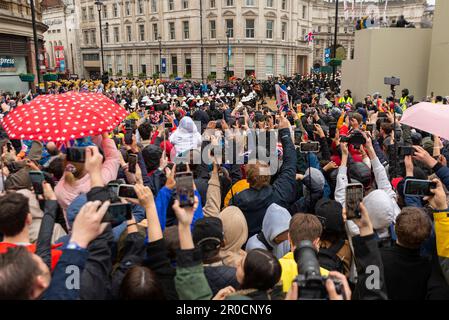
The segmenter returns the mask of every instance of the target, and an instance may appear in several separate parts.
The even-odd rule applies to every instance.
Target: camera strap
[[[257,239],[264,244],[267,249],[267,250],[272,251],[273,249],[273,247],[269,244],[264,235],[262,231],[257,234]]]

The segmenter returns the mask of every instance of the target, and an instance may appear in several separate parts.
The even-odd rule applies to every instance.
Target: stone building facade
[[[22,82],[19,77],[19,74],[26,73],[36,74],[36,64],[32,25],[31,10],[29,2],[25,0],[0,0],[0,91],[28,91],[30,84],[27,82]],[[43,48],[43,34],[48,27],[42,23],[41,5],[39,1],[35,1],[36,27],[39,48]],[[34,81],[37,83],[37,76]],[[43,59],[43,55],[39,56]]]
[[[224,79],[228,56],[227,31],[230,30],[230,74],[238,78],[254,74],[258,79],[265,79],[271,75],[290,75],[309,72],[315,62],[323,66],[324,50],[332,44],[335,12],[335,0],[104,0],[101,12],[104,50],[104,69],[114,76],[144,76],[160,75],[165,79],[178,77],[198,80],[210,78]],[[99,21],[97,7],[93,0],[75,0],[79,23],[82,76],[87,77],[99,76],[101,68]],[[411,22],[419,23],[426,6],[425,0],[389,0],[387,16],[392,19],[403,13]],[[345,48],[348,58],[352,54],[355,29],[353,19],[344,19],[343,0],[340,0],[339,45]],[[356,2],[354,16],[358,17],[376,7],[383,16],[382,2]],[[311,31],[316,35],[313,42],[305,41],[305,36]]]

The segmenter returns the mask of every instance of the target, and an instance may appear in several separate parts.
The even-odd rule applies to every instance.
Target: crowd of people
[[[416,102],[406,88],[397,99],[375,93],[358,102],[352,100],[351,90],[337,91],[339,83],[322,74],[267,80],[245,80],[202,82],[135,80],[114,80],[108,81],[66,80],[50,83],[47,94],[56,94],[73,91],[102,93],[129,111],[129,116],[111,132],[72,141],[68,144],[10,139],[4,131],[0,133],[1,162],[0,231],[0,299],[129,300],[272,300],[323,299],[340,300],[385,299],[400,300],[449,299],[449,167],[449,142],[435,135],[399,124],[402,113]],[[30,93],[2,94],[2,116],[36,97]],[[433,181],[426,195],[413,196],[405,190],[408,180]],[[289,104],[280,108],[270,107],[270,100],[276,98],[275,84],[289,95]],[[111,219],[113,208],[127,208],[126,221]],[[78,160],[66,155],[72,147],[82,151],[84,157]],[[351,198],[350,189],[361,186],[359,202]],[[33,183],[32,174],[43,173],[44,180],[40,186]],[[435,102],[447,104],[447,98],[437,97]],[[131,192],[120,194],[126,186]]]

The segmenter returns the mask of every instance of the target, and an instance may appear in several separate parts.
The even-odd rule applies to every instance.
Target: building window
[[[92,30],[91,31],[91,44],[96,45],[97,41],[96,40],[96,30],[94,29]]]
[[[189,7],[189,0],[184,0],[182,1],[183,5],[183,9],[188,9]]]
[[[249,54],[245,54],[245,76],[250,76],[255,74],[255,54],[251,54],[253,53]]]
[[[128,74],[133,75],[134,74],[133,65],[134,64],[129,64],[128,69]]]
[[[84,36],[84,44],[87,44],[85,45],[89,44],[89,32],[87,31],[85,31],[83,32]]]
[[[281,55],[280,70],[280,74],[283,75],[287,75],[287,55]]]
[[[137,10],[138,8],[137,13],[139,14],[143,14],[144,12],[144,7],[143,0],[137,0]]]
[[[104,38],[106,43],[109,43],[110,41],[109,34],[109,30],[110,29],[106,28],[104,30]]]
[[[126,16],[130,16],[131,15],[130,4],[130,3],[131,2],[127,1],[125,3],[125,14]]]
[[[154,64],[153,73],[159,73],[159,68],[160,60],[158,55],[153,55],[153,60]]]
[[[268,8],[272,8],[274,5],[273,4],[273,0],[268,0],[266,1],[266,5]]]
[[[253,19],[246,19],[246,38],[254,38],[255,36],[255,28],[254,30],[255,24],[255,20]]]
[[[153,25],[153,40],[157,41],[158,39],[159,34],[158,33],[158,26],[155,22]]]
[[[211,9],[216,7],[216,3],[215,0],[210,0],[209,5]]]
[[[116,58],[116,74],[123,74],[122,60],[122,56],[121,55],[117,55]]]
[[[107,5],[103,5],[102,11],[103,13],[103,18],[106,19],[108,18]]]
[[[265,63],[266,71],[265,70],[266,76],[273,76],[274,74],[274,54],[267,54],[265,59]]]
[[[287,24],[288,23],[284,22],[282,24],[281,35],[282,37],[282,41],[285,41],[287,36]]]
[[[139,24],[139,37],[140,41],[145,41],[145,25],[141,24],[140,26]]]
[[[169,11],[173,11],[174,9],[174,0],[168,0],[168,9]]]
[[[184,40],[188,40],[189,38],[189,21],[183,21],[183,30]]]
[[[113,6],[113,15],[114,17],[118,17],[118,4],[114,3]]]
[[[173,22],[169,22],[169,28],[170,38],[171,40],[175,40],[176,36],[175,31],[175,23]]]
[[[216,22],[215,20],[211,20],[210,23],[210,38],[212,39],[216,39]]]
[[[192,60],[190,55],[186,55],[185,58],[185,74],[187,74],[191,76],[192,74]]]
[[[146,64],[141,64],[141,73],[145,75],[147,74],[147,69],[145,68],[147,68]]]
[[[273,39],[273,31],[274,21],[272,20],[267,20],[266,25],[266,38],[269,39]]]
[[[157,12],[157,0],[151,0],[151,10],[153,13]]]
[[[302,6],[302,19],[306,19],[307,17],[307,8],[306,6]]]
[[[230,7],[228,6],[234,6],[234,0],[225,0],[226,2],[226,6]]]
[[[254,6],[255,4],[255,0],[246,0],[246,6]]]
[[[210,54],[209,57],[209,73],[212,75],[216,76],[217,68],[216,70],[217,61],[216,57],[217,58],[216,54]]]
[[[87,21],[87,9],[88,8],[84,7],[82,9],[82,21]]]
[[[130,42],[132,41],[132,33],[131,26],[126,26],[127,41]]]
[[[114,41],[115,43],[119,43],[120,42],[119,31],[119,27],[114,27],[113,31],[114,33]]]
[[[287,0],[282,0],[281,9],[283,10],[287,10]]]
[[[235,20],[232,19],[226,19],[226,28],[228,32],[229,30],[230,38],[233,38],[234,36],[234,25],[233,21]]]
[[[178,68],[177,57],[176,55],[172,55],[171,58],[172,74],[176,76],[178,75]]]
[[[95,20],[94,13],[94,9],[93,7],[89,7],[89,20]]]

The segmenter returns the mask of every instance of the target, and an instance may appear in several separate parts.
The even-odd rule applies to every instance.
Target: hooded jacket
[[[247,252],[258,248],[271,251],[279,260],[281,258],[290,251],[290,245],[288,239],[278,244],[274,243],[274,239],[283,232],[288,231],[291,218],[290,212],[284,208],[274,203],[269,206],[263,221],[262,230],[259,234],[255,235],[248,240],[246,247]],[[262,234],[266,241],[270,247],[268,247],[260,240],[261,234]]]
[[[240,248],[244,245],[248,238],[248,228],[245,217],[239,208],[232,206],[225,209],[221,212],[219,218],[222,220],[225,246],[221,249],[220,255],[225,266],[237,267],[241,259],[247,254]]]
[[[170,137],[169,140],[174,146],[175,150],[177,154],[182,153],[189,150],[195,149],[199,149],[201,146],[202,138],[193,120],[189,117],[183,117],[181,120],[177,129]]]

